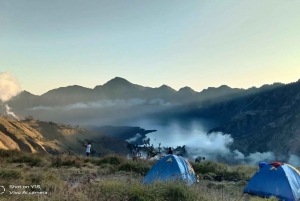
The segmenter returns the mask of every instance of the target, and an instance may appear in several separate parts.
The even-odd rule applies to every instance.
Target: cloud
[[[216,132],[208,134],[204,131],[203,126],[197,121],[188,125],[179,123],[175,121],[163,126],[158,126],[152,122],[147,121],[139,124],[138,125],[145,128],[153,127],[158,131],[156,132],[147,134],[146,137],[150,139],[156,148],[160,142],[164,148],[170,146],[174,148],[178,146],[185,146],[186,157],[193,161],[199,156],[204,157],[208,160],[226,162],[230,164],[245,164],[258,165],[261,161],[270,162],[277,160],[284,162],[288,162],[293,165],[300,165],[300,159],[296,156],[292,155],[288,161],[284,160],[285,158],[278,156],[272,152],[268,151],[264,152],[258,152],[250,153],[246,155],[238,150],[233,150],[230,148],[234,141],[230,134],[225,134],[221,132]]]
[[[31,111],[40,110],[50,110],[59,109],[59,107],[52,107],[42,106],[38,106],[36,107],[29,108],[26,110],[33,110]]]
[[[169,102],[166,102],[162,99],[152,99],[148,101],[148,104],[151,104],[165,106],[169,106],[173,105]]]
[[[130,143],[134,143],[139,140],[139,139],[143,137],[141,134],[137,133],[134,137],[127,139],[126,141]]]
[[[113,107],[117,106],[122,107],[127,107],[144,104],[146,101],[147,100],[139,99],[131,99],[127,101],[123,100],[115,99],[117,100],[106,100],[94,102],[79,103],[71,104],[63,106],[57,106],[53,107],[45,106],[39,106],[27,109],[30,110],[62,110],[66,111],[78,109],[91,109]]]
[[[300,165],[300,161],[299,157],[298,157],[295,155],[291,155],[289,159],[288,158],[288,163],[296,167],[299,167]]]
[[[230,134],[224,134],[220,132],[216,133],[212,133],[209,135],[200,135],[203,137],[196,139],[192,139],[191,142],[186,144],[186,149],[189,157],[194,159],[198,156],[204,156],[208,159],[217,161],[222,159],[222,160],[230,162],[237,164],[247,164],[256,165],[262,161],[270,162],[276,159],[274,152],[262,152],[264,153],[259,152],[251,153],[246,156],[238,150],[231,151],[229,147],[234,141]]]
[[[199,135],[189,139],[185,144],[187,153],[192,157],[201,156],[205,156],[214,160],[216,160],[216,159],[218,155],[223,156],[230,154],[230,151],[228,147],[230,145],[234,142],[230,135],[226,134],[222,134],[221,132],[216,132],[218,133],[212,133],[209,135],[203,134],[199,134]]]
[[[218,132],[220,133],[213,133],[205,138],[202,134],[202,137],[197,139],[192,139],[193,143],[187,143],[186,146],[187,153],[189,158],[194,159],[198,156],[203,156],[210,160],[219,161],[217,160],[223,159],[228,162],[231,162],[235,164],[243,164],[258,165],[261,161],[270,162],[278,160],[288,163],[296,167],[300,166],[300,159],[295,155],[291,155],[287,160],[283,160],[282,156],[277,156],[272,151],[264,152],[257,152],[251,153],[246,156],[238,150],[230,151],[229,147],[234,141],[230,134],[225,134]]]
[[[19,94],[22,90],[19,82],[17,78],[13,76],[10,72],[3,72],[5,73],[0,73],[0,99],[4,102],[8,101],[9,100],[13,97]]]
[[[93,102],[79,103],[71,104],[63,106],[56,106],[52,107],[48,106],[38,106],[26,109],[29,110],[34,110],[32,111],[39,110],[61,110],[66,111],[80,109],[95,109],[113,107],[132,107],[132,106],[148,104],[165,106],[169,106],[172,104],[170,103],[166,103],[161,99],[155,99],[147,101],[148,100],[144,99],[135,98],[133,99],[126,100],[120,99],[110,100],[104,100]]]
[[[256,165],[263,161],[270,162],[274,161],[276,158],[274,153],[272,152],[267,152],[259,153],[261,152],[257,152],[253,153],[250,153],[248,157],[247,155],[244,159],[240,159],[243,160],[242,163],[251,164],[256,164]]]

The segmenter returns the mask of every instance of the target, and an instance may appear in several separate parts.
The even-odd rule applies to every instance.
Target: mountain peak
[[[172,91],[176,91],[174,89],[164,84],[162,85],[157,89],[160,89]]]
[[[222,90],[227,89],[232,89],[232,88],[226,85],[222,85],[217,88],[219,89],[224,89]]]
[[[122,85],[126,84],[124,85],[133,84],[131,83],[127,80],[123,78],[119,77],[116,77],[110,80],[106,83],[103,85]]]
[[[185,94],[194,94],[197,92],[195,91],[191,88],[187,86],[186,86],[181,88],[177,91],[180,93]]]
[[[180,88],[179,91],[189,91],[196,92],[190,87],[187,86]]]

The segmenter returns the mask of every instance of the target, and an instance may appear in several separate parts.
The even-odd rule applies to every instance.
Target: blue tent
[[[263,197],[269,197],[274,196],[281,200],[288,201],[297,201],[300,197],[300,173],[297,169],[290,165],[279,162],[274,162],[266,165],[260,168],[258,172],[254,175],[248,183],[244,190],[244,194],[245,193],[251,194]]]
[[[168,155],[158,161],[149,171],[144,178],[142,183],[145,184],[151,184],[156,181],[185,181],[189,185],[193,184],[196,180],[195,174],[193,169],[191,165],[188,161],[188,160],[180,156],[172,155]]]

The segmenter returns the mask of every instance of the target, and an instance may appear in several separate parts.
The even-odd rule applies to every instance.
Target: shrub
[[[123,163],[116,167],[120,171],[133,172],[138,173],[142,175],[146,175],[146,173],[150,170],[150,166],[148,166],[144,163],[131,161],[126,161],[128,162]]]
[[[10,158],[14,156],[17,156],[24,155],[24,153],[20,151],[15,149],[13,150],[8,150],[0,149],[0,157],[3,158]]]
[[[224,178],[233,178],[246,179],[250,179],[257,170],[257,167],[253,166],[240,165],[236,166],[229,166],[225,164],[215,162],[211,161],[206,161],[202,163],[193,163],[192,165],[196,174],[201,174],[205,175],[206,174],[215,175],[219,175],[223,177]]]
[[[31,173],[27,175],[26,182],[30,184],[37,184],[41,186],[41,190],[43,190],[49,192],[49,193],[54,191],[56,189],[61,189],[63,186],[63,182],[60,177],[56,176],[56,175],[49,171],[45,172]]]
[[[91,162],[96,165],[98,165],[98,166],[106,163],[109,164],[114,165],[118,165],[122,163],[122,161],[123,163],[125,159],[118,155],[117,155],[112,154],[108,155],[100,159],[96,160],[92,160]]]
[[[156,183],[152,185],[142,185],[139,183],[133,183],[129,185],[124,182],[116,181],[104,181],[92,186],[91,195],[93,195],[92,200],[113,200],[118,201],[122,200],[135,201],[153,201],[151,200],[160,201],[193,201],[197,200],[197,194],[193,191],[187,186],[183,184],[179,183]],[[83,188],[87,188],[86,184]],[[83,190],[86,191],[86,189]]]
[[[0,169],[0,170],[0,177],[1,179],[10,180],[14,180],[19,179],[24,177],[24,174],[19,170],[2,169]]]
[[[75,167],[79,168],[83,166],[84,162],[83,158],[76,156],[58,156],[56,157],[52,157],[52,166],[57,167],[67,166],[72,167],[72,166]]]
[[[31,166],[37,166],[41,167],[47,165],[48,163],[48,161],[44,158],[43,158],[40,156],[33,154],[25,154],[27,155],[14,156],[9,160],[10,162],[17,163],[26,163]]]
[[[180,183],[167,183],[163,189],[162,195],[166,200],[167,201],[171,201],[176,200],[180,201],[181,200],[188,201],[192,201],[196,200],[196,194],[192,191],[185,185]]]

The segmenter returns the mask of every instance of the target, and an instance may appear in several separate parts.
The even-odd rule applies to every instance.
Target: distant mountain
[[[21,151],[33,153],[40,152],[54,154],[67,153],[85,155],[85,149],[83,146],[83,142],[92,141],[92,154],[95,156],[110,153],[117,153],[123,155],[127,155],[130,151],[128,148],[129,144],[122,140],[106,135],[99,133],[95,133],[83,128],[78,127],[80,126],[72,127],[71,125],[67,125],[51,122],[45,122],[32,119],[28,119],[21,121],[16,121],[9,118],[3,117],[0,116],[0,149],[16,149]]]
[[[49,91],[41,96],[40,97],[39,102],[46,106],[56,106],[67,105],[71,103],[82,102],[88,101],[92,99],[93,97],[93,90],[91,89],[76,85],[72,86],[64,87],[62,87],[55,89]]]
[[[168,119],[176,118],[180,122],[192,117],[215,120],[221,123],[216,127],[212,126],[210,132],[220,131],[232,135],[234,143],[230,148],[239,150],[246,154],[258,151],[272,151],[276,153],[292,154],[300,154],[300,138],[298,139],[300,132],[300,81],[288,84],[276,83],[269,85],[264,85],[258,88],[254,87],[247,89],[232,88],[225,85],[218,87],[210,87],[198,93],[189,87],[184,87],[177,91],[166,85],[156,88],[146,87],[132,83],[123,78],[117,77],[100,86],[91,89],[76,85],[54,89],[40,96],[24,91],[9,101],[7,103],[17,115],[25,117],[32,114],[37,120],[52,121],[75,125],[94,125],[101,126],[105,125],[126,126],[126,122],[135,122],[148,117],[155,119],[161,118]],[[113,128],[101,127],[93,127],[95,132],[106,132],[121,139],[129,137],[131,134],[136,135],[137,130],[142,133],[142,138],[148,132],[137,127],[117,127]],[[111,146],[107,149],[116,151]],[[73,144],[77,147],[76,140]]]
[[[197,92],[188,87],[184,87],[177,91],[166,85],[163,85],[157,88],[145,87],[130,82],[125,79],[117,77],[102,85],[99,85],[92,89],[76,85],[72,86],[62,87],[48,91],[40,96],[33,95],[26,91],[24,91],[9,101],[8,104],[15,109],[22,109],[41,106],[61,106],[79,103],[92,102],[107,100],[115,100],[144,99],[148,100],[155,99],[163,99],[165,102],[178,103],[189,101],[201,101],[214,98],[218,98],[234,94],[245,91],[246,90],[233,88],[223,85],[217,88],[210,87],[200,92]]]
[[[221,131],[221,132],[230,134],[234,139],[234,143],[231,149],[237,149],[247,154],[247,153],[271,151],[278,154],[295,154],[299,156],[300,152],[300,81],[285,85],[279,84],[275,84],[271,86],[266,85],[259,89],[248,89],[251,90],[259,90],[258,92],[248,91],[247,95],[233,99],[216,103],[198,108],[194,108],[185,113],[196,114],[202,117],[222,119],[223,123],[218,127],[211,129],[209,133]]]
[[[79,125],[88,125],[92,124],[99,125],[123,125],[124,120],[137,119],[159,112],[176,111],[178,116],[187,108],[201,107],[235,99],[273,89],[283,85],[279,83],[271,85],[265,85],[259,88],[241,89],[229,87],[225,85],[218,87],[210,87],[199,92],[195,91],[189,87],[184,87],[177,91],[166,85],[161,86],[156,88],[146,87],[140,85],[134,84],[123,78],[117,77],[102,85],[99,85],[92,89],[76,85],[72,86],[62,87],[48,91],[40,96],[37,96],[25,91],[21,93],[7,102],[12,111],[19,116],[24,117],[30,115],[37,119],[48,121],[54,121],[68,124]]]

